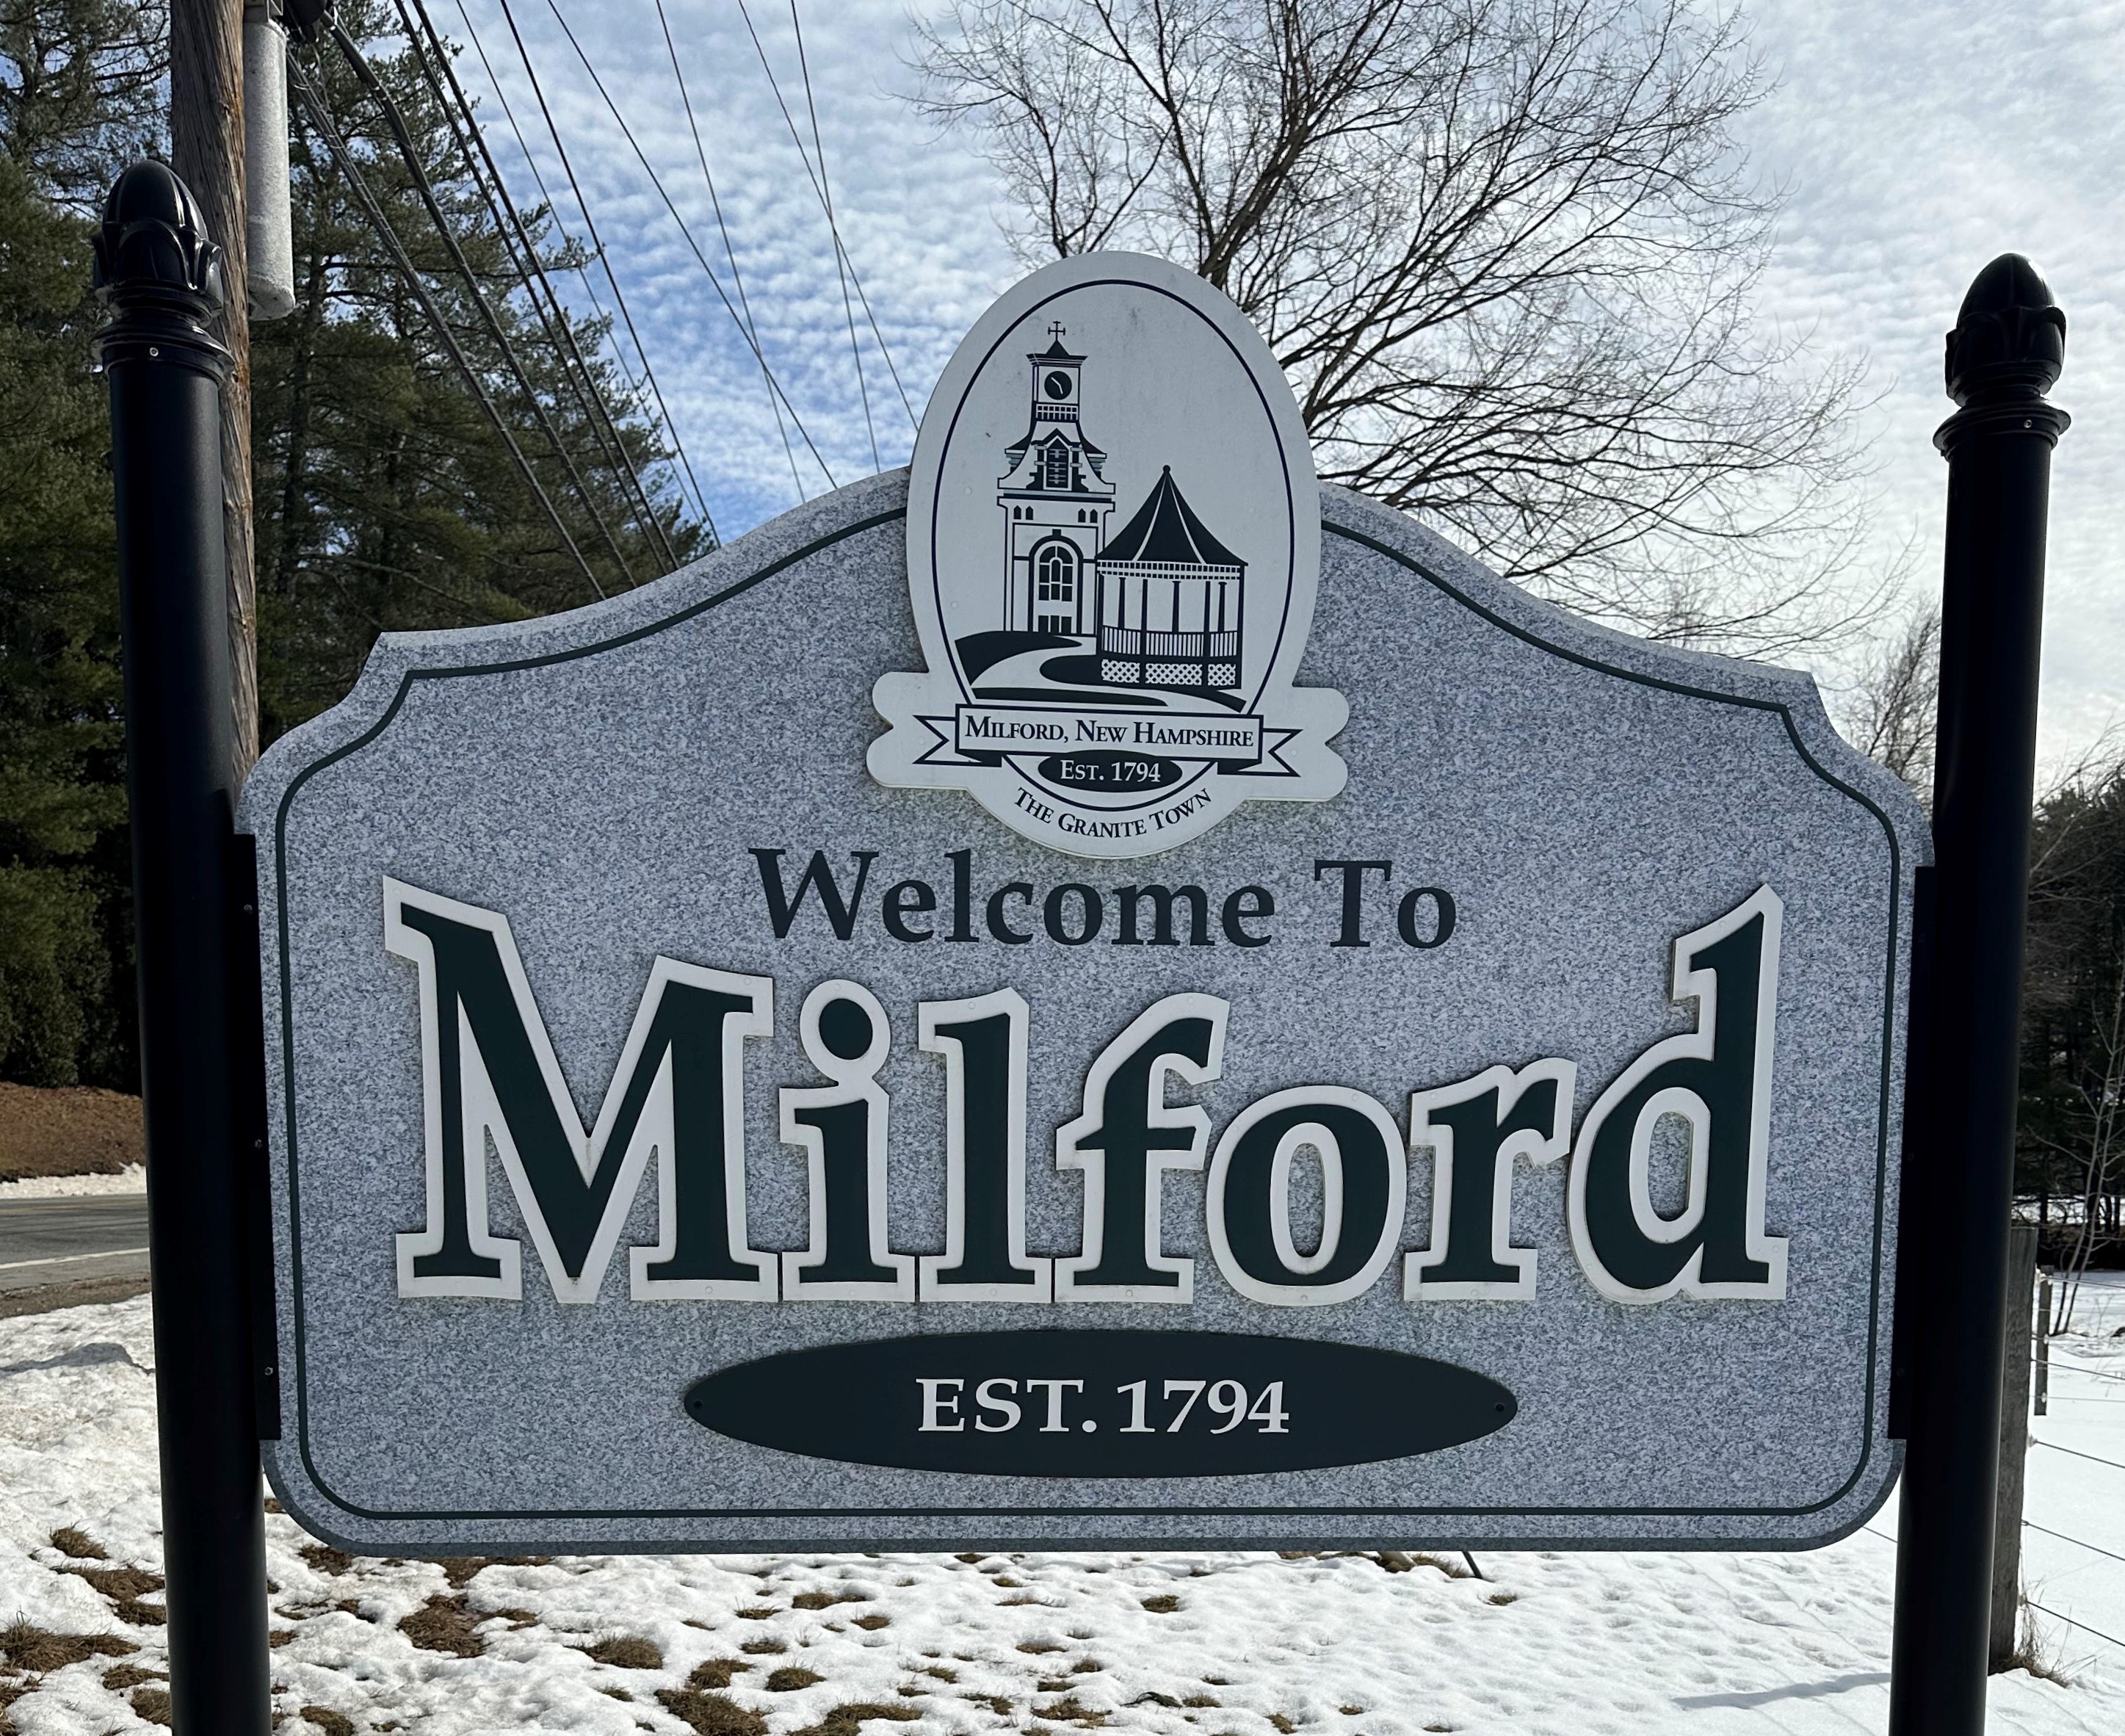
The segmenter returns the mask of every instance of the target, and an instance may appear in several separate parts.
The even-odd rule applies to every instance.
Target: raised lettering
[[[1276,1092],[1251,1104],[1225,1130],[1213,1156],[1205,1192],[1209,1238],[1220,1270],[1235,1290],[1251,1300],[1277,1305],[1319,1305],[1347,1300],[1369,1289],[1392,1257],[1403,1219],[1406,1177],[1400,1131],[1385,1107],[1364,1092],[1339,1086],[1309,1086]],[[1300,1152],[1312,1151],[1321,1172],[1322,1213],[1320,1235],[1311,1252],[1301,1252],[1293,1235],[1291,1181]]]
[[[1057,1168],[1084,1172],[1082,1252],[1056,1263],[1056,1300],[1186,1304],[1193,1300],[1193,1260],[1163,1254],[1161,1246],[1161,1178],[1165,1169],[1200,1169],[1208,1139],[1208,1119],[1199,1106],[1169,1106],[1165,1097],[1169,1077],[1197,1087],[1220,1077],[1228,1003],[1213,996],[1184,993],[1157,1001],[1103,1050],[1086,1076],[1082,1114],[1057,1131]]]
[[[747,1248],[741,1056],[743,1039],[771,1031],[772,982],[657,958],[593,1130],[584,1131],[504,917],[385,878],[384,946],[418,968],[426,1155],[427,1227],[396,1238],[400,1295],[521,1298],[520,1244],[488,1232],[486,1147],[492,1141],[558,1300],[594,1301],[653,1150],[659,1155],[660,1243],[634,1251],[631,1291],[639,1298],[775,1299],[775,1257]]]
[[[889,1047],[889,1026],[883,1009],[869,989],[842,979],[822,983],[807,997],[800,1017],[800,1037],[808,1060],[832,1083],[822,1087],[784,1088],[780,1094],[781,1139],[803,1149],[808,1160],[810,1241],[806,1250],[782,1254],[784,1295],[793,1300],[901,1301],[915,1300],[915,1257],[888,1251],[887,1173],[888,1099],[874,1078]]]
[[[1575,1252],[1595,1288],[1611,1300],[1649,1303],[1676,1295],[1782,1300],[1785,1292],[1787,1242],[1765,1234],[1769,1106],[1783,903],[1767,885],[1719,920],[1684,936],[1675,943],[1672,998],[1698,1003],[1697,1029],[1653,1044],[1606,1089],[1587,1113],[1573,1149],[1568,1215]],[[1664,1120],[1679,1120],[1687,1131],[1689,1181],[1685,1204],[1674,1217],[1660,1217],[1651,1197],[1650,1172],[1655,1130]]]
[[[920,1257],[918,1294],[925,1300],[1048,1302],[1053,1295],[1052,1260],[1026,1255],[1025,1151],[1028,1060],[1028,1008],[1016,991],[1006,988],[976,998],[919,1003],[920,1047],[945,1059],[947,1083],[945,1119],[947,1228],[945,1252]]]
[[[1410,1144],[1412,1150],[1430,1147],[1433,1154],[1432,1217],[1430,1248],[1405,1257],[1404,1294],[1406,1300],[1527,1300],[1536,1295],[1538,1252],[1510,1243],[1514,1160],[1547,1164],[1567,1154],[1576,1068],[1571,1060],[1544,1059],[1519,1070],[1498,1065],[1457,1083],[1411,1095]]]

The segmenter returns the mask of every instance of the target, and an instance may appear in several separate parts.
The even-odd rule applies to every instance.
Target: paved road
[[[0,1202],[0,1294],[95,1281],[145,1278],[148,1271],[146,1201],[144,1195],[115,1195]]]

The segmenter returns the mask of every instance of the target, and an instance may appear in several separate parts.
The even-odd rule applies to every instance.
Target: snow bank
[[[1840,1545],[1804,1555],[1480,1554],[1481,1581],[1431,1564],[1187,1554],[582,1558],[506,1564],[348,1560],[276,1514],[268,1519],[275,1698],[284,1736],[343,1736],[343,1732],[657,1731],[752,1728],[855,1736],[856,1721],[893,1716],[921,1731],[1119,1729],[1220,1736],[1302,1731],[1373,1736],[1447,1730],[1508,1736],[1878,1731],[1885,1726],[1893,1554],[1875,1521]],[[151,1711],[165,1659],[153,1594],[83,1574],[160,1566],[148,1304],[146,1300],[0,1322],[0,1628],[18,1617],[55,1632],[115,1635],[139,1649],[0,1681],[21,1736],[91,1736],[142,1728],[130,1701]],[[1995,1682],[1991,1729],[2045,1736],[2125,1729],[2125,1649],[2061,1686],[2018,1672]],[[2089,1474],[2074,1522],[2102,1503],[2125,1526],[2125,1479],[2051,1451],[2030,1464],[2039,1499],[2066,1465]],[[2076,1424],[2056,1413],[2038,1427],[2062,1442]],[[2063,1649],[2077,1660],[2101,1648],[2076,1635]]]
[[[117,1173],[37,1177],[0,1182],[0,1203],[23,1200],[145,1193],[145,1166],[133,1163]]]

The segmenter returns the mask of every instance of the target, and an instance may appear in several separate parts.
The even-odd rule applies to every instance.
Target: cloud
[[[959,337],[1015,273],[994,220],[987,170],[955,142],[940,141],[904,100],[908,20],[899,5],[852,0],[800,9],[808,97],[787,0],[747,0],[759,49],[737,0],[663,0],[700,139],[698,154],[653,0],[561,0],[558,17],[544,0],[510,0],[515,19],[696,476],[723,534],[736,534],[813,493],[906,461],[926,396]],[[520,197],[536,192],[499,97],[507,102],[569,234],[585,232],[498,0],[464,0],[464,9],[437,7],[438,26],[461,40],[474,31],[502,87],[497,94],[475,53],[459,61],[492,144]],[[851,284],[846,304],[832,235],[813,177],[814,114],[836,221],[869,310]],[[558,21],[564,18],[686,226],[682,234]],[[740,321],[748,309],[761,354],[795,414],[781,417]],[[729,241],[728,253],[701,167],[705,155]],[[610,305],[601,273],[591,283]]]
[[[1744,123],[1758,168],[1792,191],[1763,304],[1768,314],[1814,325],[1822,343],[1868,351],[1882,399],[1869,416],[1869,439],[1880,460],[1877,559],[1911,542],[1914,591],[1938,592],[1946,469],[1931,446],[1931,432],[1953,408],[1942,386],[1943,342],[1971,279],[1991,257],[2012,249],[2035,259],[2068,315],[2067,366],[2055,395],[2077,418],[2057,451],[2052,502],[2041,752],[2053,764],[2072,757],[2119,718],[2125,685],[2125,542],[2116,501],[2125,455],[2125,236],[2118,164],[2125,161],[2125,6],[2028,0],[2009,8],[1936,0],[1762,0],[1750,8],[1755,46],[1782,81],[1776,94]]]
[[[1761,306],[1767,318],[1812,332],[1818,351],[1866,351],[1881,398],[1866,426],[1880,463],[1873,571],[1911,545],[1914,592],[1938,586],[1944,474],[1929,434],[1949,408],[1940,385],[1941,338],[1977,269],[2010,248],[2035,257],[2070,316],[2067,371],[2057,394],[2078,418],[2057,455],[2042,746],[2055,762],[2077,752],[2119,717],[2125,685],[2125,540],[2112,499],[2125,460],[2125,239],[2117,166],[2125,158],[2125,5],[2030,0],[2010,8],[1944,0],[1761,0],[1750,8],[1755,42],[1780,87],[1742,125],[1754,164],[1791,195]],[[663,0],[762,350],[836,481],[847,483],[876,467],[906,461],[912,425],[860,305],[854,308],[868,425],[827,224],[805,169],[815,109],[838,225],[916,414],[955,342],[1017,272],[996,223],[997,185],[964,139],[938,135],[911,107],[912,31],[901,0],[841,0],[799,7],[813,102],[807,104],[789,0],[745,0],[803,145],[794,139],[737,0]],[[733,535],[825,487],[827,476],[791,428],[797,483],[756,362],[543,0],[510,0],[696,474],[721,531]],[[737,299],[653,0],[560,0],[562,10],[733,301]],[[497,0],[464,1],[571,232],[581,232]],[[461,68],[520,196],[530,177],[474,55]],[[454,7],[440,7],[438,25],[462,38]]]

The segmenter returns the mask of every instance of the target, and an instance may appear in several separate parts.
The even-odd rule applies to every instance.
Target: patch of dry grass
[[[686,1724],[700,1736],[766,1736],[768,1724],[763,1715],[737,1705],[723,1694],[686,1689],[658,1691],[656,1698],[665,1709]]]
[[[74,1526],[63,1526],[54,1531],[49,1540],[52,1545],[70,1558],[79,1560],[105,1561],[109,1559],[106,1551],[85,1533]]]
[[[138,1097],[91,1087],[37,1087],[0,1080],[0,1181],[49,1176],[117,1173],[130,1165],[145,1161],[141,1101]]]
[[[869,1702],[850,1702],[832,1708],[819,1724],[793,1733],[793,1736],[858,1736],[862,1722],[870,1719],[886,1719],[898,1722],[912,1722],[921,1717],[919,1710],[912,1706]]]
[[[642,1670],[661,1669],[664,1662],[662,1649],[649,1639],[631,1635],[616,1635],[601,1638],[591,1645],[577,1648],[596,1662],[617,1668]]]
[[[480,1656],[483,1649],[475,1630],[480,1621],[488,1618],[471,1612],[466,1595],[461,1592],[451,1597],[438,1593],[429,1597],[422,1608],[409,1614],[398,1623],[399,1630],[416,1648],[469,1658]]]
[[[15,1669],[38,1675],[85,1661],[92,1656],[123,1657],[138,1652],[138,1645],[115,1635],[60,1635],[19,1620],[0,1631],[0,1657]]]

